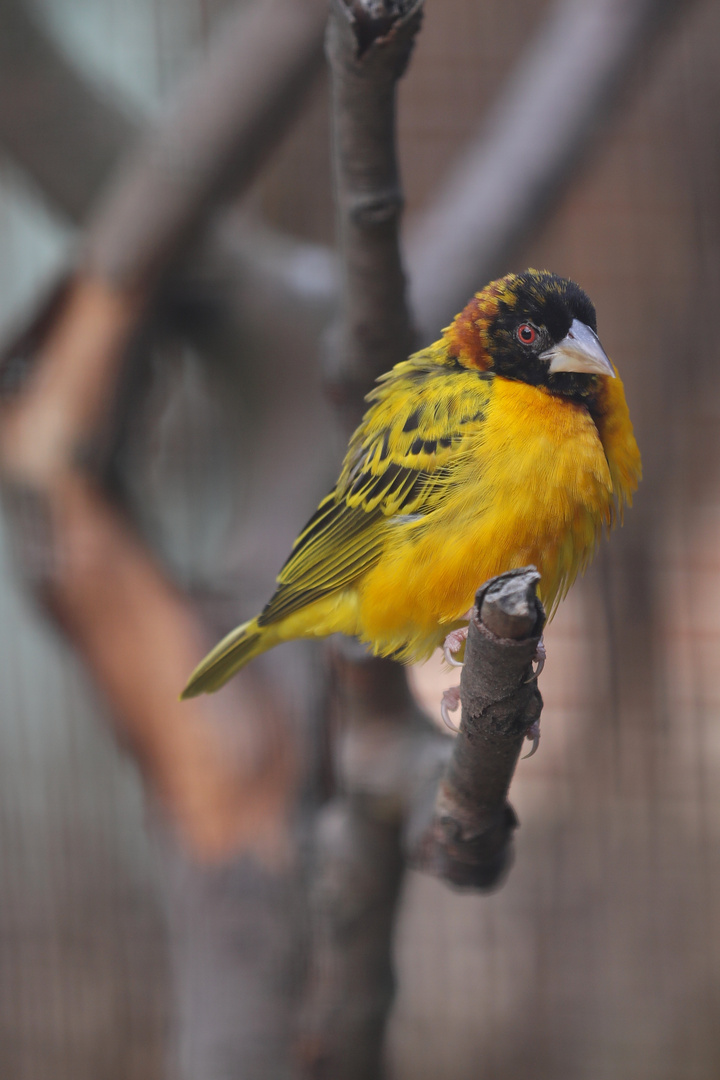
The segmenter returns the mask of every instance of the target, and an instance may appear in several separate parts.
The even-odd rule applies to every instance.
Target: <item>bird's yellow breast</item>
[[[358,626],[361,637],[413,656],[432,651],[452,623],[471,607],[476,589],[492,575],[533,562],[542,574],[541,590],[544,601],[551,609],[591,558],[603,525],[611,523],[613,488],[606,456],[596,424],[585,407],[522,382],[496,378],[482,417],[474,422],[462,454],[453,462],[451,479],[435,507],[418,522],[401,521],[389,526],[382,557],[359,585]]]

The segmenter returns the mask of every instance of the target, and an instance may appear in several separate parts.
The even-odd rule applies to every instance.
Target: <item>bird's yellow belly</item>
[[[487,414],[438,506],[421,521],[392,525],[382,558],[359,585],[358,632],[381,652],[401,650],[413,658],[429,654],[449,629],[471,606],[477,587],[491,576],[519,566],[535,563],[542,576],[540,594],[550,609],[592,557],[603,523],[609,523],[612,503],[612,486],[605,454],[594,421],[583,408],[522,383],[500,380]]]

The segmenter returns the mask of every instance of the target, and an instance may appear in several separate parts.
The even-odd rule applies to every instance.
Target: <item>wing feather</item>
[[[462,453],[469,433],[482,421],[491,377],[439,360],[432,347],[400,364],[382,378],[368,397],[371,407],[350,442],[337,486],[323,501],[298,537],[278,577],[276,591],[258,619],[261,626],[277,621],[321,598],[348,586],[371,568],[381,556],[391,529],[413,526],[438,505],[452,480],[454,464]]]

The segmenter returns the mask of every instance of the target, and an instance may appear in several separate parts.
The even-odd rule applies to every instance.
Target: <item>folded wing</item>
[[[266,626],[352,584],[378,562],[392,530],[404,524],[412,525],[439,505],[451,485],[456,465],[466,448],[470,431],[481,421],[489,392],[489,376],[429,359],[427,353],[419,353],[387,374],[368,397],[371,407],[351,440],[337,486],[322,502],[298,538],[278,578],[278,588],[259,617],[259,626]]]

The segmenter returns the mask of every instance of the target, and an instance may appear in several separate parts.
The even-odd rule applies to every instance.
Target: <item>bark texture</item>
[[[437,790],[432,823],[419,843],[416,864],[457,886],[487,888],[497,885],[510,863],[512,833],[519,823],[506,798],[522,745],[529,728],[539,720],[543,702],[531,670],[546,617],[535,592],[539,574],[531,567],[494,577],[478,591],[470,625],[461,680],[462,719],[452,755]]]
[[[401,808],[398,794],[383,786],[364,788],[357,773],[343,771],[341,763],[349,739],[362,757],[375,761],[378,710],[393,732],[403,728],[413,710],[403,670],[386,661],[369,661],[363,650],[352,647],[333,663],[335,689],[330,708],[334,723],[335,796],[321,812],[316,833],[314,886],[311,891],[316,927],[313,966],[300,1045],[308,1075],[346,1080],[374,1080],[381,1075],[384,1033],[395,990],[391,951],[393,927],[404,867]],[[330,340],[325,384],[347,435],[362,414],[364,396],[377,376],[407,356],[414,343],[399,245],[399,226],[402,203],[396,156],[395,103],[396,83],[406,68],[420,22],[422,5],[333,1],[325,41],[332,77],[332,116],[336,205],[343,274],[341,313]]]
[[[336,208],[344,278],[341,320],[336,326],[328,355],[327,383],[332,399],[349,410],[354,423],[358,416],[358,406],[374,379],[412,352],[414,337],[410,313],[406,301],[406,281],[401,259],[399,230],[403,204],[396,150],[396,87],[407,66],[422,16],[422,0],[405,5],[348,3],[343,0],[333,0],[326,38],[326,51],[332,75],[332,129]]]

